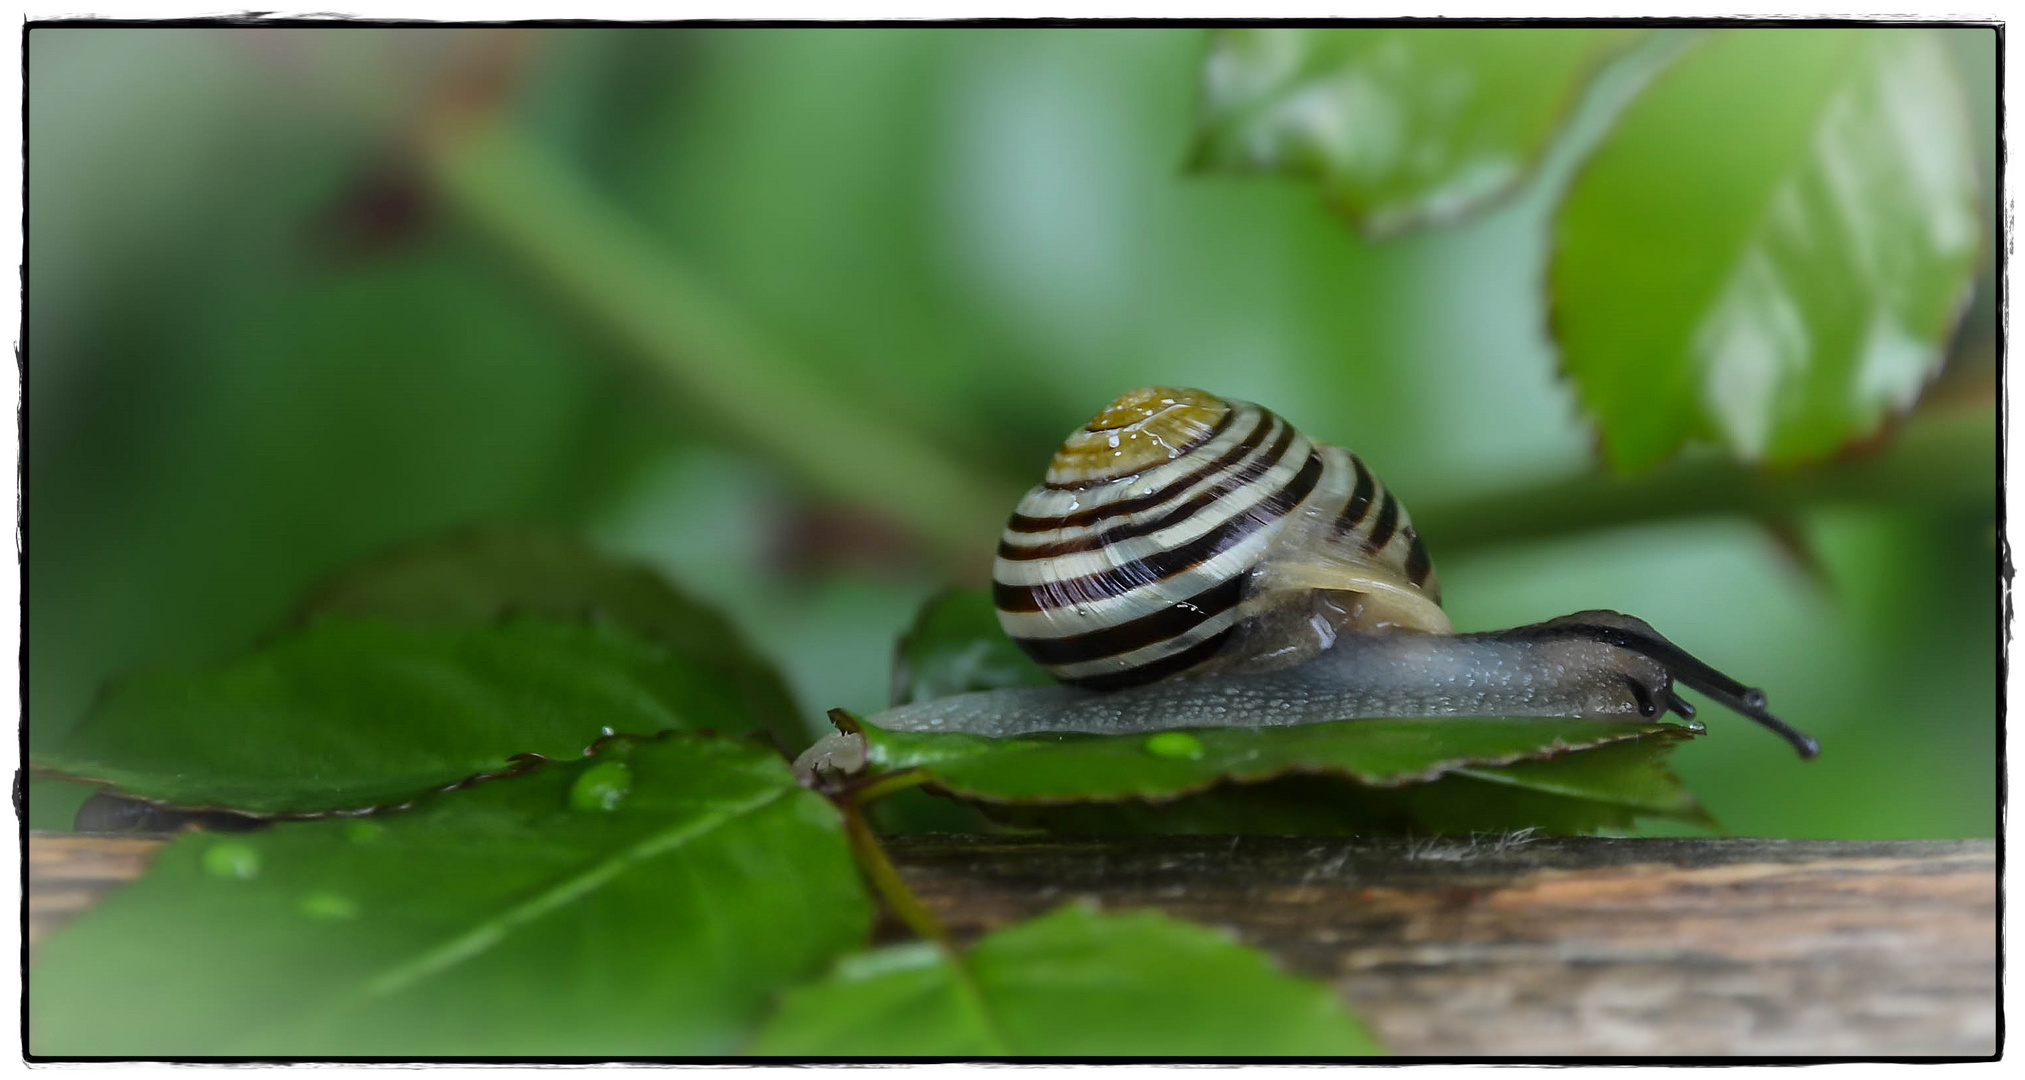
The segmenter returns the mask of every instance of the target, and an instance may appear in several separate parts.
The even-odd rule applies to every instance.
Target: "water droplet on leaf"
[[[1156,756],[1175,759],[1196,760],[1205,756],[1205,748],[1198,738],[1184,732],[1168,731],[1150,736],[1143,745],[1147,752]]]
[[[347,839],[359,843],[371,842],[381,837],[385,831],[384,826],[375,822],[356,820],[345,823],[344,833]]]
[[[622,761],[606,761],[587,767],[571,786],[569,802],[571,809],[613,811],[629,795],[632,781],[629,767]]]
[[[305,895],[298,904],[299,913],[311,918],[327,920],[339,920],[355,918],[358,913],[358,905],[352,898],[333,893],[318,892]]]
[[[206,871],[216,877],[249,881],[258,875],[260,867],[260,857],[257,849],[243,842],[230,841],[214,844],[202,854],[202,863]]]

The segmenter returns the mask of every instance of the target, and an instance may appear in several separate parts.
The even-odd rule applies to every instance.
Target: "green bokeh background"
[[[317,577],[384,546],[476,519],[536,519],[572,525],[722,607],[786,673],[814,732],[828,706],[869,713],[885,704],[890,644],[944,575],[850,508],[816,504],[801,481],[652,377],[628,348],[515,263],[404,162],[413,120],[445,71],[500,34],[412,30],[42,30],[29,33],[28,710],[32,745],[65,731],[109,675],[136,668],[218,663],[245,648]],[[901,425],[990,483],[1027,482],[1062,434],[1122,390],[1149,382],[1195,386],[1272,405],[1318,439],[1352,445],[1412,507],[1593,470],[1590,431],[1556,372],[1540,299],[1554,199],[1637,75],[1613,67],[1533,182],[1483,216],[1379,244],[1360,239],[1299,182],[1185,173],[1203,31],[1179,29],[611,30],[509,32],[520,53],[501,88],[513,121],[585,179],[640,234],[686,263],[792,357],[883,423]],[[1813,764],[1740,719],[1709,713],[1711,735],[1677,754],[1678,768],[1717,818],[1739,834],[1843,837],[1988,836],[1996,830],[1996,492],[1988,504],[1939,515],[1878,504],[1798,514],[1814,572],[1754,521],[1712,518],[1453,550],[1428,536],[1457,625],[1481,630],[1598,606],[1628,611],[1770,693],[1779,712],[1825,745]],[[1988,385],[1996,316],[1986,275],[1942,382]],[[1994,153],[1994,33],[1954,32],[1985,155]],[[60,826],[75,794],[37,783],[33,822]]]

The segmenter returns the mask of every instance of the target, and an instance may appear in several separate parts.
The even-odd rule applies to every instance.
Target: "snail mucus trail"
[[[1356,718],[1469,716],[1654,718],[1667,710],[1692,719],[1695,710],[1673,691],[1677,681],[1774,731],[1810,759],[1819,746],[1769,713],[1764,695],[1699,661],[1636,618],[1611,611],[1587,611],[1506,630],[1458,635],[1443,611],[1431,559],[1406,510],[1354,453],[1310,441],[1270,410],[1191,389],[1147,388],[1125,394],[1066,439],[1040,483],[1022,498],[1002,535],[992,581],[1001,625],[1020,648],[1065,685],[968,693],[887,710],[869,721],[884,730],[963,732],[994,737],[1057,732],[1123,735],[1178,728],[1287,725]],[[825,738],[797,763],[803,771],[851,771],[863,761],[863,743],[850,735]]]

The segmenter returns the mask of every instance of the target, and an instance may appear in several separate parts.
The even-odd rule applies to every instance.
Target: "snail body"
[[[1068,686],[1014,688],[966,694],[898,707],[879,714],[874,723],[888,730],[957,731],[999,738],[1057,731],[1121,736],[1175,728],[1278,726],[1351,718],[1461,716],[1650,718],[1673,706],[1666,666],[1651,657],[1597,640],[1590,630],[1612,624],[1633,632],[1644,624],[1613,612],[1588,612],[1517,631],[1451,636],[1414,632],[1341,634],[1331,647],[1304,662],[1265,671],[1217,674],[1191,679],[1169,678],[1109,693]]]
[[[1592,610],[1500,631],[1458,635],[1443,612],[1432,562],[1403,505],[1347,449],[1312,443],[1271,411],[1196,390],[1147,387],[1119,398],[1065,441],[1043,480],[1019,502],[1000,541],[992,582],[1000,624],[1017,645],[1065,685],[969,693],[890,709],[869,721],[884,730],[961,732],[998,738],[1050,732],[1126,735],[1180,728],[1261,727],[1380,717],[1655,717],[1669,711],[1691,719],[1695,709],[1675,693],[1676,680],[1781,735],[1806,759],[1818,754],[1816,742],[1770,715],[1763,695],[1694,658],[1634,616]],[[862,737],[843,733],[818,742],[798,763],[806,776],[864,757]]]

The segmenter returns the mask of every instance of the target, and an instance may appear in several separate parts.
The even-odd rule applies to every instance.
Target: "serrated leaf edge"
[[[1421,772],[1396,774],[1385,780],[1351,769],[1327,765],[1291,765],[1263,772],[1249,773],[1233,771],[1189,787],[1149,792],[1142,790],[1083,796],[1039,796],[1008,798],[953,784],[935,773],[933,762],[908,764],[904,769],[918,769],[932,777],[923,786],[963,800],[998,805],[1042,806],[1136,802],[1157,805],[1200,794],[1227,784],[1259,784],[1290,775],[1336,775],[1373,788],[1396,789],[1431,782],[1456,771],[1472,767],[1494,767],[1530,761],[1545,761],[1559,756],[1651,737],[1681,741],[1698,737],[1698,733],[1675,724],[1649,725],[1622,735],[1602,736],[1595,740],[1571,743],[1558,738],[1544,748],[1507,755],[1466,756],[1441,762]]]

